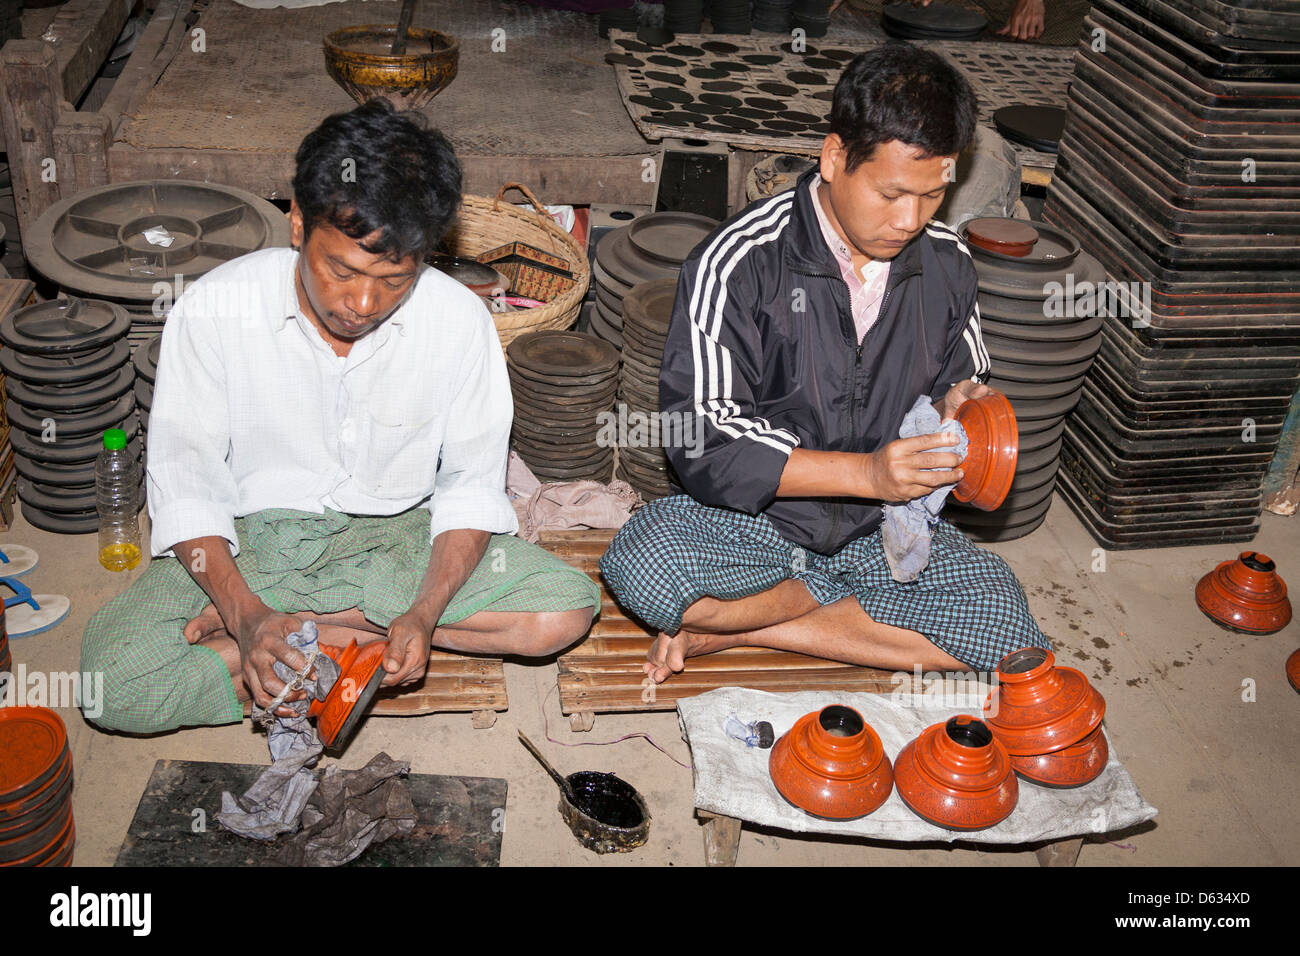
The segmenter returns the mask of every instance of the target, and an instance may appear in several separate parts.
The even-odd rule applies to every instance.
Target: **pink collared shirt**
[[[824,238],[838,265],[850,292],[851,308],[858,342],[861,343],[866,333],[877,320],[884,295],[890,267],[890,261],[871,260],[862,269],[860,275],[854,268],[850,249],[836,232],[822,207],[818,191],[822,179],[815,174],[810,184],[814,206]]]

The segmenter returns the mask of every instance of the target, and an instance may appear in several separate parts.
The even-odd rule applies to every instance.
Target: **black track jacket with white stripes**
[[[823,237],[809,191],[812,170],[789,191],[751,204],[694,248],[681,271],[660,374],[661,410],[681,414],[687,440],[666,449],[681,488],[702,503],[768,516],[788,541],[827,556],[880,526],[881,502],[856,498],[776,498],[776,492],[790,451],[796,446],[814,450],[872,452],[897,438],[902,419],[921,393],[939,401],[951,385],[964,379],[986,380],[991,366],[980,335],[976,271],[964,242],[948,227],[934,220],[893,259],[879,316],[859,347],[851,314],[849,290]]]

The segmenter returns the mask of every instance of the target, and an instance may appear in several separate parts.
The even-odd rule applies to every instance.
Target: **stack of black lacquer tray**
[[[615,442],[608,440],[606,415],[612,410],[618,379],[619,353],[612,346],[589,334],[560,331],[543,331],[524,334],[508,344],[506,351],[514,403],[513,446],[539,479],[545,482],[584,480],[608,481],[612,471]]]
[[[1163,0],[1096,0],[1085,26],[1069,96],[1069,113],[1044,218],[1073,232],[1102,263],[1112,279],[1141,293],[1136,309],[1106,319],[1099,355],[1064,434],[1059,489],[1099,543],[1129,548],[1250,540],[1259,528],[1260,487],[1300,374],[1300,12],[1284,0],[1176,4]]]
[[[35,304],[11,313],[0,322],[0,366],[4,367],[8,415],[23,514],[33,526],[58,533],[89,533],[97,530],[94,467],[105,429],[121,428],[127,433],[129,450],[138,458],[142,447],[136,436],[135,374],[127,339],[131,318],[121,306],[103,301],[63,298]]]
[[[619,416],[628,422],[627,434],[620,436],[617,476],[627,481],[648,500],[671,494],[666,448],[675,442],[689,448],[704,437],[695,431],[696,418],[661,416],[658,383],[666,336],[673,309],[677,283],[671,278],[637,284],[624,299],[624,331],[619,396]]]
[[[950,500],[945,515],[972,537],[986,541],[1009,540],[1029,534],[1045,520],[1055,489],[1066,418],[1078,401],[1088,372],[1102,340],[1102,318],[1097,314],[1095,289],[1106,279],[1103,268],[1069,234],[1048,224],[1004,219],[974,219],[962,228],[979,277],[978,304],[983,343],[991,368],[989,385],[1007,395],[1016,414],[1020,442],[1016,473],[1006,500],[997,510],[988,513]],[[998,249],[1014,248],[1018,256]]]

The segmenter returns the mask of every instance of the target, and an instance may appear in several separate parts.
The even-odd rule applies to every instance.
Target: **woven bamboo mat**
[[[664,50],[646,48],[632,33],[610,30],[611,47],[623,100],[636,125],[649,140],[687,136],[759,149],[809,153],[818,152],[827,129],[831,92],[846,59],[885,40],[882,32],[878,38],[833,33],[823,40],[808,40],[802,52],[795,52],[788,38],[781,35],[680,35]],[[1073,73],[1073,50],[1003,42],[980,41],[918,43],[949,58],[968,78],[980,102],[979,122],[992,130],[992,113],[1001,107],[1014,104],[1066,106],[1066,89]],[[1056,156],[1012,144],[1023,167],[1054,169]]]
[[[448,135],[458,152],[481,155],[542,156],[595,156],[645,153],[646,143],[627,120],[608,66],[602,61],[608,42],[598,37],[594,17],[500,0],[419,0],[413,24],[452,33],[461,43],[459,74],[423,111]],[[321,39],[332,30],[353,24],[396,22],[399,4],[382,0],[350,1],[300,9],[254,10],[227,0],[213,0],[194,26],[203,29],[205,52],[195,52],[187,41],[119,135],[122,140],[140,148],[228,149],[293,153],[304,135],[330,114],[356,106],[325,72]],[[493,30],[505,39],[505,52],[492,52]]]

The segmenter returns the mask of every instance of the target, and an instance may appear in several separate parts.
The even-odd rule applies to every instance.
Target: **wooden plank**
[[[11,311],[31,303],[34,299],[33,295],[35,287],[34,283],[27,279],[8,278],[0,280],[0,319],[8,315]]]
[[[854,675],[852,671],[837,669],[828,672],[800,671],[784,673],[776,671],[728,672],[724,680],[711,680],[708,675],[691,676],[689,669],[656,686],[645,685],[645,675],[640,673],[612,676],[606,680],[593,680],[591,674],[574,674],[561,669],[557,678],[562,711],[566,714],[583,711],[604,712],[658,711],[675,709],[676,701],[723,687],[744,687],[772,693],[787,693],[818,690],[857,693],[889,693],[901,687],[892,680]]]
[[[289,199],[292,195],[290,186],[294,171],[294,158],[292,154],[242,152],[233,150],[141,149],[119,141],[109,149],[108,157],[111,182],[161,179],[183,179],[234,185],[267,199]]]
[[[94,80],[126,23],[133,0],[68,0],[55,15],[44,37],[55,54],[58,64],[63,98],[75,104]]]
[[[70,196],[89,188],[109,184],[107,154],[112,138],[112,124],[107,115],[100,113],[65,113],[60,113],[60,123],[53,131],[52,139],[61,195]]]
[[[23,235],[28,234],[31,222],[60,197],[56,168],[54,164],[53,129],[57,124],[60,110],[72,110],[71,105],[63,101],[56,57],[50,46],[39,40],[10,40],[0,51],[0,122],[3,126],[19,228]]]
[[[721,678],[728,672],[824,670],[839,667],[849,674],[861,670],[869,671],[878,676],[891,675],[895,672],[874,668],[863,668],[794,653],[759,648],[736,649],[690,658],[687,666],[696,673],[710,672]],[[566,654],[566,667],[573,672],[594,675],[640,672],[647,655],[642,653],[618,653],[599,656],[575,655],[575,660]]]
[[[745,682],[756,681],[766,684],[779,683],[796,688],[810,680],[823,684],[841,682],[845,685],[863,683],[875,686],[887,685],[891,690],[899,685],[893,680],[893,672],[824,662],[822,667],[785,670],[769,668],[688,668],[659,685],[660,689],[669,691],[686,684],[709,688],[724,686],[755,686]],[[627,687],[632,683],[640,686],[645,676],[638,666],[603,672],[571,669],[566,665],[561,674],[575,683],[594,690]],[[703,662],[704,657],[691,659],[691,663]]]
[[[190,0],[161,0],[138,40],[136,45],[100,109],[112,121],[116,133],[127,114],[131,113],[156,82],[169,62],[189,39],[185,21],[192,7]]]
[[[460,155],[465,193],[491,197],[508,181],[525,181],[544,203],[646,203],[647,187],[640,179],[641,168],[638,156],[592,157],[512,157]],[[111,181],[180,178],[233,184],[268,199],[290,199],[294,164],[292,153],[204,149],[143,149],[118,141],[108,150]]]

